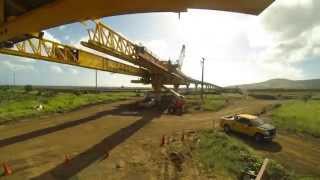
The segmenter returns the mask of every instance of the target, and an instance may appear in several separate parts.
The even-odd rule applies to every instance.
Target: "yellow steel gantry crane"
[[[200,84],[200,81],[190,78],[185,75],[178,69],[173,69],[162,61],[144,47],[136,45],[108,27],[98,22],[93,30],[89,31],[89,38],[88,42],[81,42],[82,45],[101,52],[121,59],[131,63],[132,65],[125,64],[72,47],[55,42],[43,39],[42,34],[37,32],[53,27],[74,22],[114,15],[133,13],[150,12],[177,12],[186,11],[187,8],[200,8],[230,11],[257,15],[270,5],[274,0],[207,0],[166,0],[156,1],[142,0],[136,1],[128,0],[116,1],[94,0],[87,1],[69,0],[0,0],[0,53],[37,59],[94,69],[141,77],[138,82],[145,83],[151,83],[156,92],[160,91],[161,87],[166,84],[178,86],[179,85]],[[209,83],[203,83],[207,88],[219,88],[219,87]]]
[[[173,72],[158,58],[150,51],[145,48],[145,47],[137,45],[133,43],[114,31],[110,28],[100,22],[98,22],[93,30],[89,30],[89,38],[88,42],[81,42],[82,45],[100,52],[108,54],[129,62],[140,67],[143,67],[149,70],[149,74],[148,77],[141,79],[141,83],[147,84],[151,83],[155,91],[159,92],[162,86],[166,84],[170,85],[189,84],[190,82],[178,73]]]

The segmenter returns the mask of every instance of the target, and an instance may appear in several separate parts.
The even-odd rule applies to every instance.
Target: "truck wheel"
[[[224,131],[225,133],[229,133],[231,130],[230,126],[228,125],[224,125]]]
[[[173,114],[174,113],[174,109],[171,107],[170,106],[168,110],[169,114]]]
[[[182,109],[180,108],[178,108],[176,112],[177,115],[181,116],[182,114]]]
[[[258,133],[254,136],[256,142],[261,142],[263,139],[263,135]]]

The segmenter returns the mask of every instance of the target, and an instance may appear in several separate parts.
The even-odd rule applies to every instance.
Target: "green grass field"
[[[188,111],[196,111],[201,108],[205,111],[217,111],[225,107],[227,103],[227,99],[231,99],[242,98],[238,95],[233,95],[231,94],[227,96],[222,95],[210,94],[206,94],[204,99],[204,103],[202,104],[201,102],[200,95],[188,95],[186,96],[187,106]]]
[[[213,174],[219,177],[225,177],[229,179],[239,179],[244,171],[252,170],[256,172],[260,169],[263,159],[263,158],[254,153],[253,149],[247,145],[240,141],[235,138],[227,136],[225,133],[219,132],[215,132],[211,130],[208,130],[200,132],[200,142],[197,149],[197,156],[203,167],[208,174]],[[270,161],[266,172],[268,175],[269,179],[289,179],[293,175],[285,170],[282,166],[274,161]]]
[[[283,104],[272,112],[272,119],[276,126],[289,130],[296,132],[309,134],[320,138],[320,100],[310,100],[307,102],[299,100],[293,100]]]
[[[129,97],[133,97],[136,94],[132,92],[117,92],[95,93],[85,92],[83,91],[59,92],[40,90],[35,90],[28,92],[23,89],[15,88],[17,89],[4,89],[0,90],[0,123],[18,119],[28,117],[51,113],[59,113],[72,110],[80,107],[85,105],[97,103],[102,102],[113,102],[128,99]],[[41,104],[43,106],[43,110],[39,111],[35,108]]]

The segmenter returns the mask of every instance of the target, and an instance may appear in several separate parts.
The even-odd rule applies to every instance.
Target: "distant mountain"
[[[270,80],[258,83],[251,84],[247,84],[235,86],[232,87],[237,87],[245,89],[320,89],[320,79],[302,80],[298,80],[280,79],[272,79]]]

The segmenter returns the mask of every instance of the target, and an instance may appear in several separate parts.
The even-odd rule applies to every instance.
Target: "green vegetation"
[[[272,112],[272,119],[275,124],[279,127],[296,132],[309,134],[320,138],[320,101],[316,100],[302,101],[297,100],[293,100],[283,104]]]
[[[287,100],[300,99],[306,101],[313,99],[319,99],[320,95],[319,90],[300,90],[280,89],[255,89],[253,90],[248,90],[249,97],[250,96],[251,96],[257,99],[272,100]]]
[[[80,107],[84,105],[102,102],[113,102],[126,99],[135,95],[135,93],[127,92],[114,92],[98,93],[82,91],[75,91],[61,92],[46,90],[33,90],[21,88],[9,89],[4,88],[0,90],[0,123],[9,121],[21,118],[51,113],[58,113],[72,110]]]
[[[27,85],[25,86],[24,87],[25,91],[28,92],[32,91],[33,87],[31,85]]]
[[[296,89],[305,90],[316,89],[320,89],[320,79],[302,80],[298,80],[280,79],[270,79],[270,80],[258,83],[242,85],[240,85],[237,87],[248,89]]]
[[[223,95],[207,94],[204,99],[204,104],[201,103],[200,95],[188,95],[186,96],[187,106],[188,111],[192,111],[199,110],[202,108],[205,111],[217,111],[225,107],[226,103],[226,97],[222,96]]]
[[[234,138],[228,136],[221,132],[215,132],[211,130],[201,131],[199,137],[200,141],[197,150],[197,156],[200,162],[208,175],[212,174],[217,176],[226,177],[234,179],[241,177],[242,173],[251,170],[256,172],[260,169],[263,159],[254,153],[254,152],[249,146],[238,140]],[[267,167],[266,174],[270,179],[280,180],[283,179],[289,179],[293,176],[284,169],[281,165],[274,161],[270,161]]]

